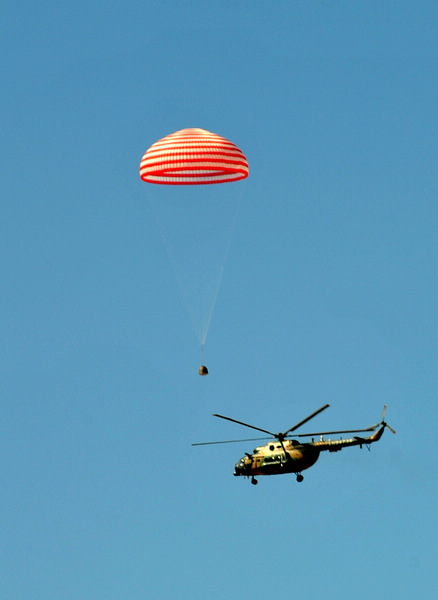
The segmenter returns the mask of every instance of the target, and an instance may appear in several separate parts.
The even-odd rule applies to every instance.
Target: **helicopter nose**
[[[244,474],[245,469],[245,465],[242,458],[238,463],[235,464],[234,471],[234,476],[239,476]]]

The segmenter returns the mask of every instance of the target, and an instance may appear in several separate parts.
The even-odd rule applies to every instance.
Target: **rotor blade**
[[[217,414],[213,414],[213,416],[221,418],[241,425],[266,433],[276,438],[276,434],[273,433],[264,429],[259,428],[240,421],[236,420],[232,418]]]
[[[213,445],[218,444],[222,444],[235,443],[242,442],[255,441],[271,439],[272,438],[268,438],[264,437],[263,438],[259,438],[239,439],[235,440],[217,441],[207,442],[197,443],[193,443],[190,445],[194,446]]]
[[[285,436],[289,433],[297,429],[305,423],[330,406],[329,404],[326,404],[298,423],[286,431],[283,435]]]
[[[300,434],[295,435],[294,437],[301,437],[318,436],[322,435],[341,434],[350,433],[365,432],[369,432],[375,430],[370,428],[369,428],[364,429],[344,430],[334,431],[316,432],[312,433]]]
[[[375,429],[380,426],[383,426],[388,428],[391,432],[395,434],[396,432],[393,428],[386,423],[384,419],[386,414],[387,406],[388,405],[384,404],[382,415],[382,419],[381,422],[376,424],[369,428],[371,431],[371,429]]]
[[[378,427],[383,425],[383,426],[388,428],[392,433],[396,433],[394,429],[385,422],[383,421],[381,422],[376,424],[368,428],[369,431],[374,430]]]

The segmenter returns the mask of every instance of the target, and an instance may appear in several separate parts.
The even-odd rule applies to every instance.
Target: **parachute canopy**
[[[178,131],[163,138],[153,144],[144,154],[140,164],[140,176],[143,181],[151,183],[173,185],[213,184],[237,181],[246,178],[249,172],[247,160],[239,148],[225,138],[200,128],[189,128]]]

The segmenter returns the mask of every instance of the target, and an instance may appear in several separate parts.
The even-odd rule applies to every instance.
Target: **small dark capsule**
[[[199,375],[204,376],[208,374],[208,370],[206,366],[202,365],[199,368]]]

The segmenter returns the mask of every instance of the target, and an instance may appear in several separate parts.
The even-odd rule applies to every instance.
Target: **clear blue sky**
[[[436,591],[438,368],[437,105],[438,7],[435,2],[312,1],[198,2],[16,2],[3,9],[1,30],[2,182],[0,329],[1,333],[0,506],[0,596],[2,600],[264,599],[274,597],[434,598]],[[200,351],[166,251],[148,205],[149,186],[138,179],[140,157],[155,140],[184,127],[200,127],[230,138],[247,155],[250,170],[205,350],[210,376],[198,377]],[[323,455],[299,485],[292,476],[260,478],[258,487],[232,475],[234,462],[254,444],[191,448],[191,442],[249,436],[248,431],[210,416],[216,411],[270,430],[285,430],[327,401],[332,407],[312,421],[312,429],[365,427],[379,420],[384,402],[388,404],[387,421],[396,429],[368,451],[354,448]]]

